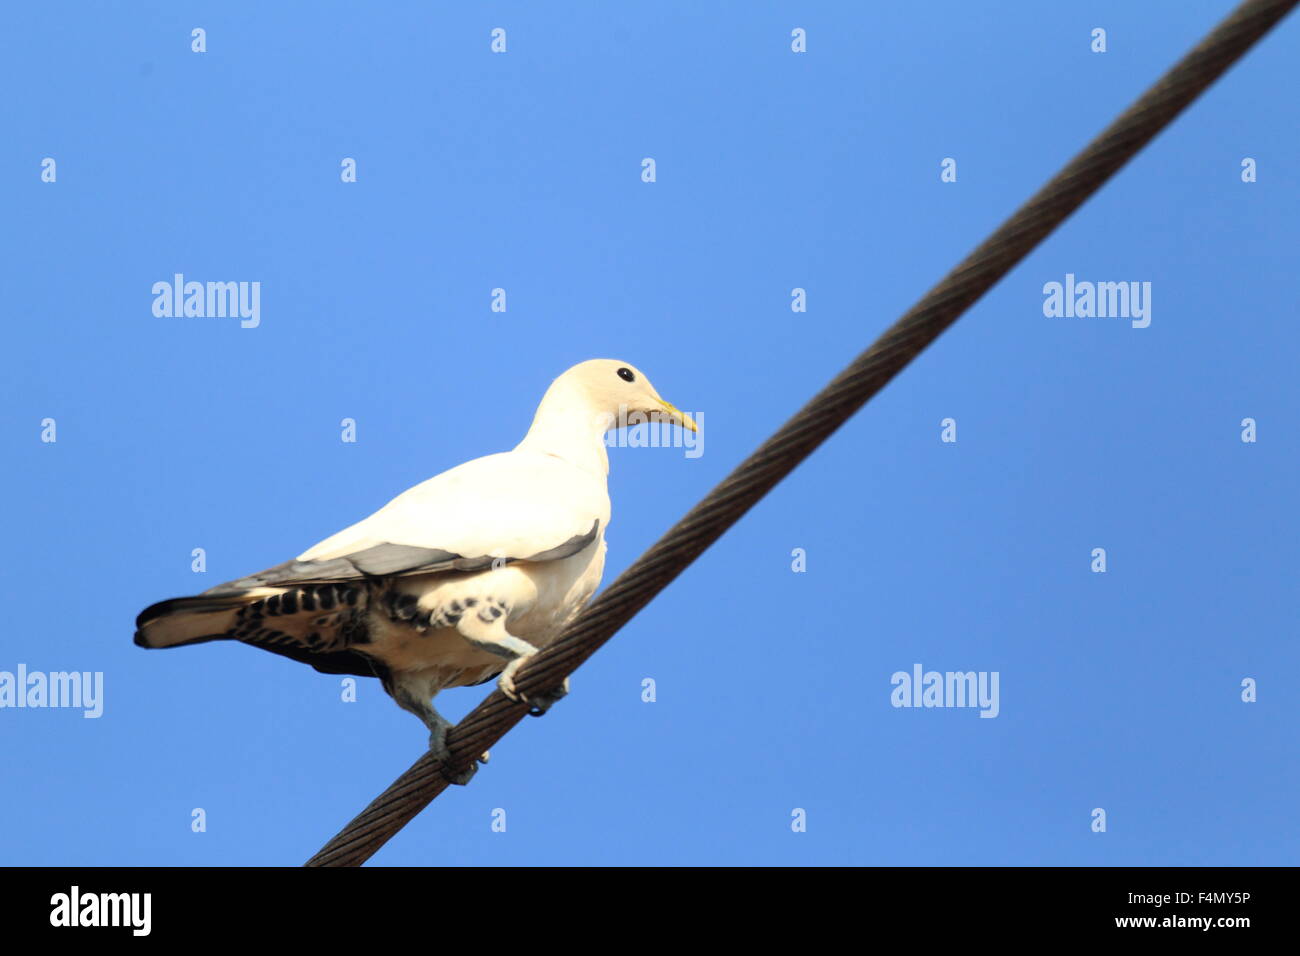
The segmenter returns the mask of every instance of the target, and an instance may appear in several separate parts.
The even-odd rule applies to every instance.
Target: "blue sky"
[[[703,455],[672,448],[612,449],[608,582],[1225,14],[1227,2],[872,5],[868,4],[85,4],[15,7],[0,45],[6,133],[0,164],[8,360],[1,409],[8,601],[0,670],[103,672],[103,717],[68,709],[1,709],[3,864],[300,864],[420,754],[425,732],[370,680],[345,704],[337,678],[237,643],[146,653],[130,643],[138,610],[283,561],[437,471],[518,442],[548,381],[580,359],[616,356],[645,369],[666,399],[704,418]],[[451,789],[375,857],[373,864],[1296,864],[1297,846],[1296,442],[1300,107],[1291,89],[1300,36],[1294,17],[1266,40],[576,674],[569,698],[505,738],[470,787]],[[261,283],[260,320],[154,316],[151,286],[173,277]],[[1151,282],[1151,322],[1044,316],[1044,283],[1077,280]],[[891,707],[891,674],[924,670],[998,672],[1000,710]],[[438,697],[454,720],[483,697],[478,687]],[[490,52],[492,28],[506,29],[507,53]],[[1090,52],[1092,28],[1107,30],[1107,52]],[[491,289],[507,290],[507,312],[491,312]],[[790,51],[793,28],[807,30],[807,53]],[[192,28],[206,29],[207,52],[191,52]],[[343,158],[356,159],[357,182],[340,181]],[[357,442],[340,441],[342,419],[357,421]],[[942,419],[957,421],[957,442],[941,442]],[[793,288],[806,289],[807,312],[791,312]]]

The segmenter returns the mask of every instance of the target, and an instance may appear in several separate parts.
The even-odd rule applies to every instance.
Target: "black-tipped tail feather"
[[[162,601],[148,608],[138,616],[134,644],[147,648],[168,648],[221,640],[238,640],[306,664],[325,673],[383,677],[383,666],[350,649],[350,644],[365,643],[364,590],[356,586],[325,584],[295,588],[260,587],[225,595],[208,594]]]
[[[220,598],[197,596],[171,599],[151,605],[137,616],[134,642],[138,646],[148,648],[161,648],[181,646],[215,640],[233,638],[232,627],[239,609],[249,602],[245,597]]]

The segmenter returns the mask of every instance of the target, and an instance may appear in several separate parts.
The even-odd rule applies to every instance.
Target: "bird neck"
[[[548,390],[538,408],[528,433],[515,449],[549,454],[603,479],[608,475],[608,457],[604,440],[609,424],[591,405],[585,395],[568,383],[556,381]]]

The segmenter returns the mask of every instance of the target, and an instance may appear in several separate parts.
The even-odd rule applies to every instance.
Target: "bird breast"
[[[537,563],[520,562],[484,572],[411,576],[390,581],[386,592],[371,601],[369,626],[370,644],[355,649],[381,661],[394,673],[417,673],[437,688],[474,684],[489,678],[504,666],[504,659],[472,646],[455,627],[464,613],[504,617],[507,632],[540,648],[550,644],[591,598],[600,584],[607,549],[602,534],[590,546],[567,558]]]

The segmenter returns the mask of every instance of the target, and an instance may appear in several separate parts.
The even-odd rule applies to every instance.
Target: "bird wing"
[[[136,644],[147,647],[166,647],[227,638],[242,640],[334,673],[371,673],[371,667],[349,650],[339,628],[324,633],[309,625],[323,610],[342,615],[359,597],[357,582],[378,578],[443,572],[487,570],[496,560],[504,563],[553,561],[576,554],[599,540],[610,513],[605,483],[552,456],[523,450],[472,460],[413,487],[364,520],[328,538],[291,560],[256,574],[219,585],[198,596],[161,602],[143,611],[137,620]],[[275,617],[274,627],[249,634],[245,609],[255,604],[260,622],[264,611]]]
[[[217,595],[263,586],[353,580],[360,578],[488,569],[498,558],[506,562],[555,560],[573,555],[592,544],[610,514],[604,484],[590,479],[561,460],[529,452],[509,452],[472,460],[411,488],[367,518],[327,538],[291,560],[261,572],[217,586],[204,594]]]

